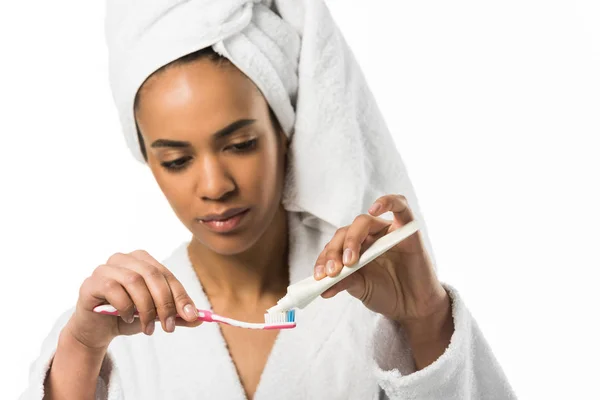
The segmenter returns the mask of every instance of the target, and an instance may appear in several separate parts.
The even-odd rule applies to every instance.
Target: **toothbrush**
[[[199,315],[198,319],[207,322],[216,322],[238,327],[242,328],[262,330],[271,330],[290,329],[296,327],[295,316],[295,311],[291,310],[279,313],[269,313],[265,314],[265,323],[248,323],[225,317],[219,315],[207,310],[198,310]],[[93,309],[94,312],[107,315],[120,316],[119,312],[111,305],[105,304],[107,305],[99,305]],[[137,311],[134,312],[134,317],[139,317]]]
[[[351,266],[343,266],[341,272],[335,277],[326,277],[318,281],[311,275],[307,278],[288,286],[286,295],[278,301],[276,305],[267,310],[267,314],[277,315],[288,310],[295,308],[303,309],[305,307],[324,292],[335,284],[358,270],[396,245],[403,240],[415,233],[419,228],[416,220],[414,220],[382,237],[377,240],[360,256],[358,262]]]

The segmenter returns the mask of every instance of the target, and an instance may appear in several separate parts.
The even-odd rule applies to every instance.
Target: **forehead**
[[[224,105],[239,106],[247,102],[256,100],[257,96],[262,97],[260,92],[254,83],[236,67],[229,62],[218,62],[206,58],[177,64],[164,69],[150,77],[142,86],[140,90],[140,101],[151,106],[158,104],[163,106],[184,104],[191,102],[213,102],[217,101]]]
[[[265,99],[252,81],[234,66],[228,63],[219,64],[207,59],[203,59],[173,66],[163,70],[148,79],[140,90],[138,108],[136,114],[140,127],[144,133],[153,136],[153,131],[178,130],[187,130],[192,126],[197,128],[201,126],[213,131],[217,130],[237,119],[246,118],[258,119],[264,115],[268,116],[268,108]]]

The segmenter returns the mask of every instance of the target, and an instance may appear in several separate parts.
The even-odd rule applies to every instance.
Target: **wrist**
[[[46,397],[50,399],[94,399],[97,382],[108,347],[91,347],[82,342],[72,333],[69,323],[63,329],[59,336],[56,352],[52,360],[49,372],[44,383]]]
[[[452,308],[451,299],[445,290],[444,297],[435,311],[421,318],[403,321],[401,324],[407,335],[409,341],[413,347],[418,346],[427,345],[440,342],[449,342],[454,330],[454,323],[452,313]]]
[[[76,328],[72,319],[71,319],[60,333],[58,345],[68,349],[72,352],[74,352],[82,356],[85,356],[90,358],[99,357],[103,358],[107,351],[109,343],[96,345],[91,345],[85,339],[84,335],[80,334]]]

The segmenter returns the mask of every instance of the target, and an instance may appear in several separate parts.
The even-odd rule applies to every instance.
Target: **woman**
[[[424,232],[418,232],[332,288],[298,314],[298,327],[288,331],[257,331],[197,322],[197,307],[240,320],[261,322],[264,312],[286,294],[286,287],[312,273],[316,279],[337,275],[343,265],[352,265],[373,241],[420,216],[407,198],[415,198],[405,175],[403,190],[372,197],[373,193],[397,187],[387,183],[405,173],[399,160],[389,154],[389,137],[352,58],[322,2],[223,1],[143,2],[118,0],[108,8],[109,31],[113,88],[129,146],[147,165],[178,218],[193,235],[161,263],[144,250],[114,254],[82,284],[77,305],[57,322],[32,370],[31,385],[24,398],[69,399],[101,398],[118,399],[220,399],[259,398],[419,399],[514,398],[512,390],[455,289],[438,281]],[[110,303],[120,311],[121,317],[101,315],[91,311],[101,303]],[[330,46],[341,51],[328,65],[321,50]],[[344,86],[319,83],[345,71]],[[379,217],[393,211],[393,222]],[[314,96],[326,86],[324,97]]]

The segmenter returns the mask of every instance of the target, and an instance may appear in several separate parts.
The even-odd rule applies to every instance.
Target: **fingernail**
[[[381,204],[377,203],[374,203],[369,210],[370,213],[377,213],[381,208]]]
[[[185,313],[188,317],[189,318],[197,319],[198,317],[197,309],[190,304],[188,304],[184,306],[184,311]]]
[[[175,329],[175,316],[169,316],[166,320],[166,327],[168,332],[173,332]]]
[[[155,329],[155,322],[153,321],[147,325],[145,332],[148,335],[152,335]]]
[[[335,268],[335,264],[333,260],[329,260],[326,265],[327,273],[330,274],[334,273]]]
[[[315,274],[315,279],[320,279],[324,274],[324,267],[323,265],[319,265],[315,267],[315,271],[314,276]]]
[[[352,250],[348,248],[344,250],[343,257],[343,261],[345,265],[349,265],[352,259]]]

